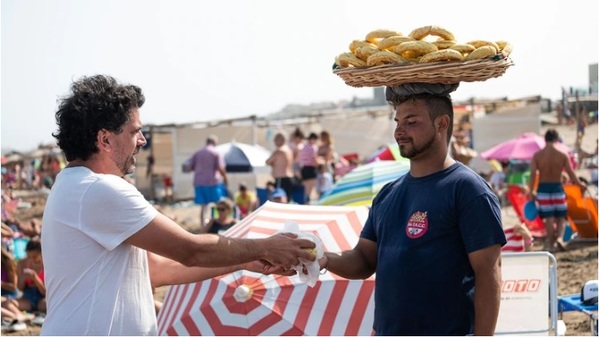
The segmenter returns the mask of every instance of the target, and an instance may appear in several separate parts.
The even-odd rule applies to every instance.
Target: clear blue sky
[[[453,97],[457,99],[503,97],[515,98],[536,95],[557,99],[561,96],[561,86],[588,86],[588,65],[598,62],[598,0],[496,1],[450,0],[408,1],[360,0],[249,1],[235,0],[210,1],[154,0],[1,0],[1,145],[3,149],[32,150],[40,143],[53,142],[51,134],[56,128],[54,117],[58,98],[67,93],[72,80],[98,73],[110,74],[122,81],[141,86],[147,99],[142,111],[143,122],[148,124],[183,123],[273,113],[288,104],[304,104],[372,96],[372,88],[351,88],[330,71],[335,56],[346,50],[350,41],[363,38],[369,31],[380,28],[392,29],[408,34],[412,29],[425,25],[439,25],[453,32],[457,40],[464,42],[475,39],[512,41],[514,48],[512,56],[515,63],[502,77],[482,82],[462,84]]]

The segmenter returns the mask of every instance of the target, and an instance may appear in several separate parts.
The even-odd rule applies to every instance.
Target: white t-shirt
[[[41,335],[157,335],[157,326],[146,251],[125,243],[125,240],[148,224],[159,212],[148,203],[135,187],[121,178],[114,175],[97,174],[85,167],[64,168],[57,177],[46,203],[43,219],[42,236],[42,247],[47,293],[47,315],[41,331]]]

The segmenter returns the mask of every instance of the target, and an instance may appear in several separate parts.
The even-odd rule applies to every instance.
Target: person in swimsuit
[[[317,172],[318,142],[319,138],[315,132],[309,134],[308,141],[299,154],[298,161],[301,166],[302,183],[305,191],[305,196],[304,200],[305,204],[309,204],[313,190],[316,184]]]
[[[17,281],[18,280],[17,273],[17,268],[16,263],[11,254],[3,247],[1,250],[2,253],[1,258],[1,282],[2,280],[1,294],[2,296],[10,299],[14,299],[18,298]]]
[[[538,207],[539,216],[544,220],[546,235],[543,250],[554,252],[556,249],[564,250],[564,246],[562,240],[565,231],[564,224],[567,214],[567,206],[566,195],[562,183],[562,179],[563,171],[565,171],[573,183],[579,185],[583,191],[587,188],[578,178],[573,169],[568,155],[556,148],[556,144],[559,140],[559,133],[552,128],[547,130],[544,137],[546,142],[545,147],[534,154],[530,167],[531,176],[528,185],[528,192],[530,197],[536,200]],[[539,176],[537,190],[534,190],[535,176]]]
[[[27,243],[26,250],[27,257],[21,260],[17,263],[18,279],[18,287],[22,292],[22,296],[18,299],[19,309],[23,311],[37,311],[46,312],[46,289],[44,281],[44,268],[42,258],[42,253],[41,242],[39,238],[33,238]]]

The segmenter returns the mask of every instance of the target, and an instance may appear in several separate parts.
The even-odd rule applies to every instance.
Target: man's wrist
[[[322,275],[326,274],[328,272],[329,258],[325,255],[323,256],[327,259],[325,259],[325,264],[323,268],[321,268],[320,273]]]

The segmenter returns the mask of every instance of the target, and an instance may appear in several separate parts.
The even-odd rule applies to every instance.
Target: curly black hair
[[[138,86],[120,84],[113,77],[105,75],[95,75],[88,77],[84,77],[72,84],[70,94],[60,99],[58,110],[55,115],[58,131],[51,135],[57,139],[58,145],[64,153],[67,161],[79,159],[86,160],[99,151],[96,142],[98,132],[103,129],[116,133],[123,132],[122,126],[129,121],[131,111],[142,106],[146,100]]]

